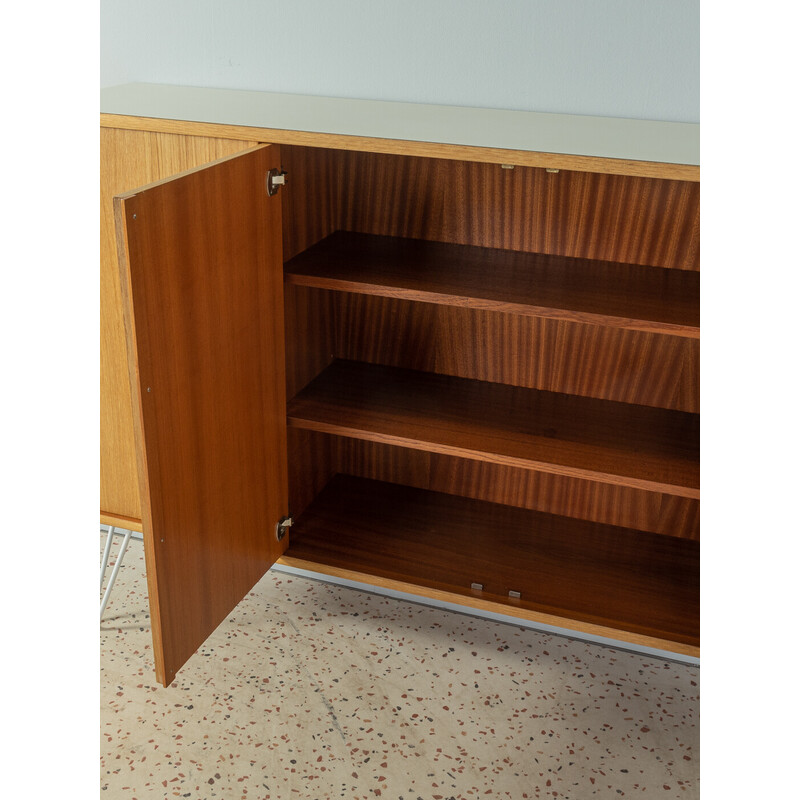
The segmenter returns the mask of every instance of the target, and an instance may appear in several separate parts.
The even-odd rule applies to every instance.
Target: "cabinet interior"
[[[693,653],[699,642],[699,264],[698,183],[283,145],[280,159],[290,178],[282,191],[290,515],[294,518],[285,562],[416,591],[552,621]]]

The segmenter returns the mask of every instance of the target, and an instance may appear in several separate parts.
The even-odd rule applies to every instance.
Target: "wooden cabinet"
[[[101,375],[101,483],[100,487],[101,519],[128,527],[141,530],[141,513],[124,328],[112,204],[114,196],[251,147],[257,142],[102,126],[100,134],[101,178],[101,269],[100,273],[101,327],[100,371]]]
[[[403,106],[290,97],[283,126],[271,115],[254,128],[250,106],[279,101],[252,93],[205,93],[226,107],[227,121],[189,109],[203,91],[139,87],[137,95],[108,95],[106,170],[132,157],[123,143],[133,127],[192,141],[192,132],[228,140],[229,156],[123,194],[114,202],[134,413],[116,426],[136,441],[157,676],[165,684],[276,559],[296,567],[688,655],[699,655],[699,177],[696,165],[643,159],[641,138],[680,153],[694,126],[612,125],[637,143],[636,158],[510,148],[505,126],[511,119],[548,143],[544,116],[478,111],[485,127],[495,120],[499,147],[393,138],[337,129],[348,110],[369,132],[369,110],[398,116]],[[438,111],[410,106],[405,111],[430,134],[430,119],[477,120],[470,110]],[[298,121],[293,103],[330,111],[329,130]],[[136,518],[137,505],[103,508],[106,519]],[[269,171],[287,173],[287,184],[272,196],[265,190]],[[565,136],[587,122],[561,120]],[[170,119],[169,102],[194,122]],[[117,380],[111,393],[119,407],[126,396]],[[106,251],[104,269],[116,267]]]

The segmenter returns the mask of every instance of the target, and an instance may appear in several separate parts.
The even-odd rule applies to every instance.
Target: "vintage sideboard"
[[[165,685],[274,562],[601,637],[695,657],[699,655],[699,133],[696,125],[136,84],[103,90],[101,104],[101,522],[143,531],[157,678]]]

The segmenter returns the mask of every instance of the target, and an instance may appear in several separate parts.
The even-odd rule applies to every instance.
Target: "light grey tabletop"
[[[101,112],[109,114],[333,134],[620,159],[694,165],[699,165],[699,124],[532,112],[309,96],[251,91],[145,84],[127,84],[101,90]]]

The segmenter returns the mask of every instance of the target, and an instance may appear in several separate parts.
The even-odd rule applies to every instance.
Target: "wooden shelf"
[[[287,283],[304,286],[482,309],[487,309],[693,338],[699,338],[699,273],[687,271],[417,240],[338,231],[291,259],[285,266]]]
[[[696,655],[699,641],[699,544],[624,528],[588,522],[339,474],[334,477],[292,527],[283,563],[444,599],[470,598],[468,603],[546,622],[656,646],[678,645],[675,650]],[[509,591],[521,592],[520,599],[509,598]],[[483,591],[470,589],[473,583],[483,584]]]
[[[692,498],[699,498],[699,415],[543,391],[351,361],[335,361],[287,404],[288,422],[293,427],[424,450]]]

